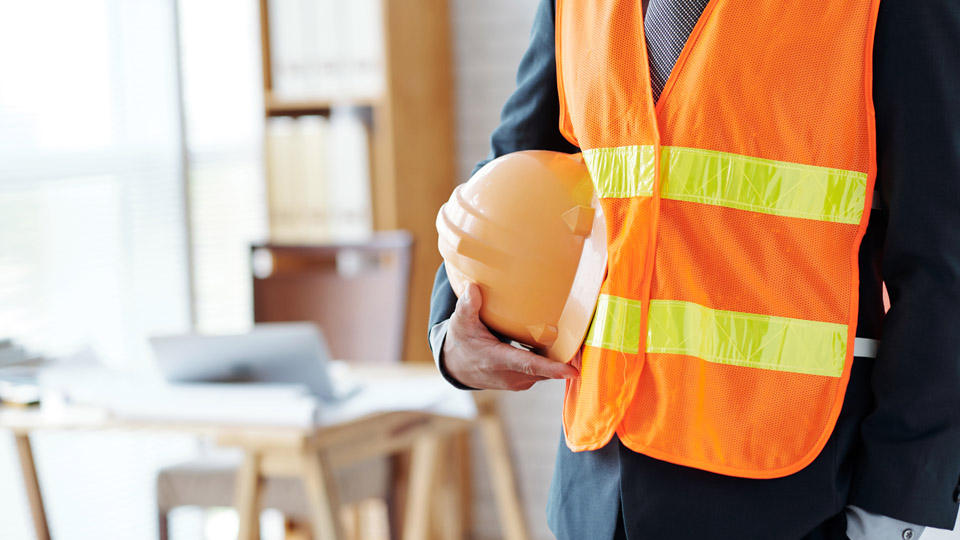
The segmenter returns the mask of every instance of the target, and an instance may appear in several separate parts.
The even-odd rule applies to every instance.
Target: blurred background
[[[511,90],[537,3],[531,0],[39,0],[28,2],[0,1],[0,349],[20,352],[9,364],[81,357],[124,372],[153,372],[150,335],[239,333],[272,316],[262,305],[288,305],[297,293],[255,293],[255,283],[287,268],[312,268],[320,256],[309,247],[366,246],[381,231],[403,230],[412,235],[406,307],[396,310],[398,361],[429,363],[426,321],[433,273],[439,263],[433,221],[438,207],[488,152],[488,137]],[[156,538],[158,534],[156,478],[163,468],[208,452],[207,444],[186,433],[49,431],[33,434],[33,450],[51,531],[59,539]],[[542,383],[529,392],[500,397],[524,512],[533,538],[549,538],[543,516],[554,453],[559,439],[560,385]],[[34,533],[11,435],[0,432],[0,539],[32,538]],[[237,521],[228,508],[184,505],[170,513],[171,539],[235,538]],[[468,534],[474,538],[502,538],[484,459],[474,459]],[[264,537],[283,537],[283,517],[267,511],[262,527]],[[19,369],[0,372],[10,385],[29,383],[30,372]],[[306,249],[278,259],[284,245]],[[336,358],[340,339],[326,332]],[[338,273],[351,261],[337,255]],[[472,456],[486,451],[474,440]]]

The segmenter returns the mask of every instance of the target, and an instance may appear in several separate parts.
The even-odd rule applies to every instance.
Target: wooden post
[[[32,518],[35,533],[37,540],[50,540],[50,536],[44,508],[29,435],[25,432],[16,432],[14,436],[19,459],[20,468]]]
[[[239,529],[238,540],[258,540],[260,529],[260,500],[262,475],[261,470],[261,455],[258,449],[245,449],[245,454],[243,462],[237,472],[236,487],[236,509],[238,516],[238,523]]]
[[[406,498],[405,515],[403,521],[403,540],[429,540],[431,520],[430,515],[440,459],[441,441],[440,437],[435,435],[426,435],[419,440],[414,447],[412,454],[409,484],[409,492]]]
[[[472,533],[473,519],[473,478],[472,461],[474,457],[471,451],[472,430],[465,430],[464,432],[454,435],[453,450],[454,461],[453,466],[457,468],[456,480],[454,486],[458,492],[457,496],[459,527],[459,538],[466,538]]]
[[[496,502],[505,540],[528,540],[528,531],[525,520],[522,502],[518,494],[515,474],[503,422],[495,403],[490,403],[481,413],[479,421],[486,447],[487,460],[490,469]]]
[[[342,525],[339,497],[335,481],[330,468],[322,452],[308,447],[303,450],[301,457],[302,469],[302,477],[309,504],[310,517],[314,540],[341,540],[345,538]]]
[[[268,0],[259,0],[260,31],[261,47],[261,58],[264,99],[268,99],[273,86],[272,81],[272,66],[271,43],[269,16],[269,7]]]
[[[463,463],[462,458],[470,455],[462,453],[461,443],[464,439],[464,433],[453,433],[443,437],[437,468],[442,471],[441,478],[435,484],[432,497],[431,518],[433,537],[442,540],[459,540],[468,537],[466,517],[469,511],[467,501],[463,500],[464,488],[470,489],[469,474],[464,474],[465,465],[469,468],[469,462]]]
[[[430,361],[426,337],[430,295],[435,271],[441,260],[437,248],[435,218],[440,206],[447,200],[456,180],[452,70],[448,0],[383,0],[386,93],[384,103],[376,110],[377,138],[377,173],[374,177],[374,224],[377,229],[406,229],[415,237],[404,357],[406,361]]]

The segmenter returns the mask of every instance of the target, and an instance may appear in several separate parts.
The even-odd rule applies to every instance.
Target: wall
[[[514,88],[516,70],[527,43],[538,0],[452,0],[452,6],[454,48],[458,167],[459,180],[465,180],[477,162],[485,157],[489,150],[489,135],[498,123],[500,109]]]

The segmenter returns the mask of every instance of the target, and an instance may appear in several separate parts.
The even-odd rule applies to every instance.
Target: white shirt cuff
[[[868,512],[856,506],[850,506],[846,507],[847,537],[851,540],[918,540],[926,527],[898,520],[893,518]]]

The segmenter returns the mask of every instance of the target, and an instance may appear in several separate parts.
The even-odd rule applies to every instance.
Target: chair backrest
[[[323,331],[334,358],[363,363],[386,363],[402,361],[406,320],[412,244],[411,234],[401,231],[376,234],[369,241],[308,245],[288,245],[264,244],[251,246],[251,266],[253,274],[254,317],[256,322],[309,321],[316,323]]]

